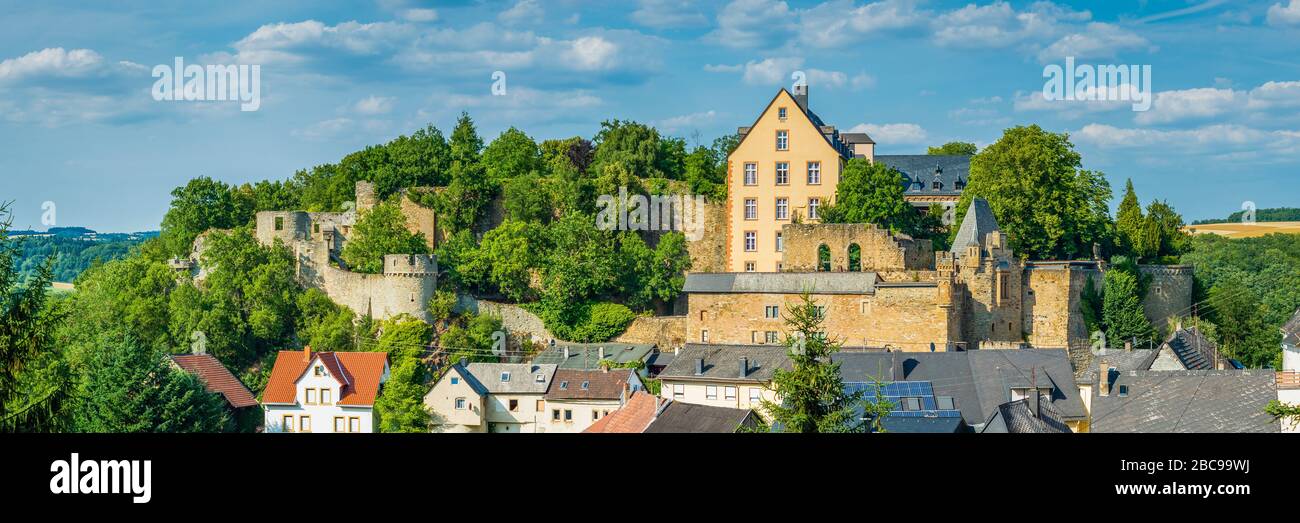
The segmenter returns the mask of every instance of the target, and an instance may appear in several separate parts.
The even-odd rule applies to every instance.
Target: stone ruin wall
[[[933,271],[934,252],[930,241],[892,235],[889,231],[870,224],[787,224],[782,227],[782,235],[785,249],[782,258],[783,272],[813,272],[818,270],[818,253],[820,245],[826,245],[830,251],[831,272],[843,272],[849,270],[849,246],[855,243],[860,247],[860,270],[885,274],[903,275],[911,271]]]

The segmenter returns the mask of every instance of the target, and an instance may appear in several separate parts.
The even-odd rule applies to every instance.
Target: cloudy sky
[[[205,174],[232,183],[280,178],[431,123],[448,132],[460,110],[469,111],[488,140],[513,124],[539,139],[593,134],[603,119],[622,118],[652,123],[668,134],[703,143],[750,122],[795,70],[806,73],[813,108],[833,126],[870,132],[883,154],[921,153],[929,145],[955,140],[989,144],[1008,126],[1033,123],[1071,135],[1089,169],[1105,171],[1117,190],[1131,177],[1143,199],[1168,198],[1189,220],[1227,215],[1249,199],[1261,207],[1300,205],[1300,0],[1241,1],[955,2],[894,0],[805,2],[764,0],[706,1],[648,0],[620,2],[515,0],[328,2],[83,2],[2,2],[0,12],[0,201],[14,201],[15,227],[40,229],[43,202],[55,202],[58,223],[114,231],[156,229],[168,205],[170,189]],[[1155,102],[1149,112],[1134,112],[1127,103],[1047,102],[1042,97],[1044,65],[1063,64],[1067,55],[1087,64],[1151,65]],[[190,64],[260,64],[261,107],[242,113],[238,103],[154,101],[152,69],[180,57]],[[506,96],[492,96],[493,71],[506,72]]]

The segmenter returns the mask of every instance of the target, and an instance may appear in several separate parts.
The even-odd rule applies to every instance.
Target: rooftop
[[[1161,347],[1169,347],[1182,363],[1185,368],[1191,370],[1209,370],[1217,368],[1216,360],[1224,360],[1218,353],[1217,345],[1207,337],[1196,327],[1178,329]]]
[[[757,425],[756,416],[751,410],[701,405],[674,401],[665,405],[645,430],[646,433],[735,433],[745,426],[752,427]]]
[[[583,432],[590,433],[642,433],[653,420],[661,404],[670,400],[663,400],[644,391],[636,391],[623,407],[603,417],[595,422]]]
[[[1294,346],[1300,346],[1300,309],[1298,309],[1293,317],[1286,323],[1282,329],[1284,338],[1282,342]]]
[[[279,351],[263,396],[263,402],[269,404],[296,404],[296,384],[313,361],[319,360],[329,371],[330,375],[340,382],[340,393],[336,404],[343,406],[372,406],[379,390],[387,364],[387,354],[382,352],[313,352],[307,347],[302,351]]]
[[[807,292],[814,294],[872,294],[881,278],[874,272],[783,272],[779,273],[687,273],[683,291],[687,293],[756,293],[779,294],[800,294]]]
[[[558,367],[553,364],[519,363],[469,363],[465,368],[490,394],[546,394]]]
[[[925,195],[930,196],[959,196],[970,178],[969,173],[971,156],[967,155],[876,155],[874,160],[894,168],[904,174],[905,196]],[[939,182],[938,188],[933,184]]]
[[[606,400],[617,400],[622,398],[626,387],[628,387],[633,371],[628,369],[615,369],[607,371],[599,370],[587,370],[557,369],[552,380],[553,384],[544,396],[548,400],[587,399]]]
[[[717,345],[704,344],[688,344],[678,352],[674,360],[658,375],[662,379],[680,379],[767,382],[772,378],[774,370],[778,368],[791,369],[792,365],[787,355],[787,348],[782,346]],[[741,375],[741,363],[743,359],[747,365],[746,373]],[[697,365],[702,361],[702,368],[697,369]]]
[[[599,343],[559,343],[555,346],[548,348],[533,359],[534,364],[555,364],[561,369],[594,370],[599,369],[602,357],[618,365],[636,361],[645,361],[655,349],[655,344]]]
[[[1196,433],[1231,432],[1280,432],[1280,423],[1264,411],[1267,404],[1276,398],[1275,372],[1258,370],[1186,370],[1182,371],[1142,371],[1112,372],[1110,393],[1101,397],[1099,387],[1093,387],[1091,432]]]
[[[979,245],[983,251],[986,246],[986,237],[993,232],[1000,230],[996,219],[987,200],[980,198],[974,198],[969,206],[958,231],[952,243],[952,252],[959,257],[963,254],[967,247],[971,245]]]
[[[253,394],[218,360],[213,356],[205,354],[194,354],[190,355],[170,355],[171,360],[184,371],[194,375],[202,381],[209,392],[221,394],[232,408],[241,408],[257,405],[257,401]]]
[[[1035,404],[1029,399],[1023,399],[1006,403],[999,405],[981,432],[986,433],[1072,433],[1070,429],[1053,406],[1049,398],[1045,395],[1039,395],[1038,412],[1034,410]]]

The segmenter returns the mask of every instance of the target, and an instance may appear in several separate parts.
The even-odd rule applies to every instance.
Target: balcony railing
[[[1300,372],[1296,371],[1282,371],[1276,373],[1276,385],[1278,389],[1300,389]]]

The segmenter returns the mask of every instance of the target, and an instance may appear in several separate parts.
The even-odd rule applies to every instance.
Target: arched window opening
[[[818,248],[818,271],[827,272],[831,270],[831,255],[829,247],[822,243]]]
[[[851,243],[848,248],[848,270],[852,272],[857,272],[862,270],[861,265],[861,249],[859,245],[855,243]]]

